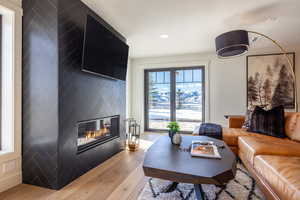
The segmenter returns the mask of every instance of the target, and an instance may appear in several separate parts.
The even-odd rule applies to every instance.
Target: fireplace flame
[[[86,131],[85,136],[86,140],[87,139],[93,138],[100,137],[104,136],[109,133],[109,129],[105,127],[97,131]]]

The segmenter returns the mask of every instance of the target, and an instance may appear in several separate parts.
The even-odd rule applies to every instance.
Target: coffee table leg
[[[174,182],[173,183],[167,186],[164,190],[164,191],[161,192],[163,193],[169,193],[174,191],[177,187],[177,185],[180,183]]]
[[[197,200],[205,200],[205,194],[202,188],[201,184],[194,184],[194,186],[196,197]]]

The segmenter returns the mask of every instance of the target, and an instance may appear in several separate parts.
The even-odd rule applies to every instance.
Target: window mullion
[[[170,71],[171,79],[170,90],[171,92],[171,102],[170,100],[171,106],[171,112],[170,110],[171,116],[171,121],[176,121],[176,71],[177,70],[173,69]]]

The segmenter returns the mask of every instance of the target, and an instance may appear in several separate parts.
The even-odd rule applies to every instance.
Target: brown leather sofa
[[[267,199],[286,200],[300,200],[300,113],[294,113],[286,113],[285,118],[285,130],[287,138],[282,139],[259,134],[245,131],[247,130],[241,128],[245,118],[243,117],[233,117],[229,118],[229,128],[223,128],[223,139],[235,153],[237,153],[244,164],[249,171],[256,180]]]

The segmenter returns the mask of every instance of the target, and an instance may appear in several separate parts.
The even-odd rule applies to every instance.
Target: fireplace
[[[78,122],[77,126],[78,128],[78,136],[77,141],[78,153],[81,153],[87,150],[104,143],[114,139],[120,137],[119,129],[120,123],[120,116],[111,116],[113,117],[108,117],[95,119],[91,120]]]

